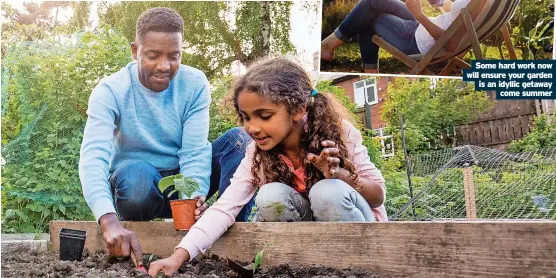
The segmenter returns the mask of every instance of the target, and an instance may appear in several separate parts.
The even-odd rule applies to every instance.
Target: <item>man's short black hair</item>
[[[157,7],[148,10],[142,13],[136,23],[136,41],[138,42],[146,33],[150,31],[170,33],[178,32],[183,35],[184,24],[183,20],[179,14],[174,10],[169,8],[161,7]]]

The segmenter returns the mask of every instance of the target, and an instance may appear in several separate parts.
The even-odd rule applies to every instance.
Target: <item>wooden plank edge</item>
[[[489,276],[500,277],[540,275],[549,277],[556,275],[556,221],[482,221],[470,222],[437,221],[431,222],[342,223],[320,222],[282,223],[236,223],[213,245],[209,252],[216,255],[244,261],[251,261],[257,252],[266,246],[264,266],[274,266],[286,263],[302,265],[311,265],[315,264],[338,268],[357,267],[380,273],[394,275],[408,275],[413,277],[444,276],[464,277]],[[153,253],[165,257],[170,255],[186,232],[174,232],[172,223],[164,222],[124,222],[125,227],[135,232],[145,253]],[[96,222],[53,221],[50,226],[52,250],[56,252],[59,248],[58,234],[61,227],[87,230],[86,248],[90,251],[103,250],[102,235]]]

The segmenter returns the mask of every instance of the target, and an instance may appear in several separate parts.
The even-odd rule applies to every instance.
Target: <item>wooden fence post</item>
[[[473,172],[472,167],[464,167],[463,170],[464,187],[465,191],[466,212],[467,220],[473,221],[477,219],[476,214],[475,192],[474,188],[473,179]]]

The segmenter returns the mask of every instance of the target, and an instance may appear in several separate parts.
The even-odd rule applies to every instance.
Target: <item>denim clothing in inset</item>
[[[161,193],[157,186],[161,178],[179,173],[179,169],[168,171],[159,171],[151,163],[144,161],[129,161],[119,166],[112,174],[109,179],[115,207],[121,220],[146,221],[158,218],[172,218],[169,200],[178,199],[178,193],[168,197],[168,193],[172,191],[172,187]],[[211,197],[217,190],[222,194],[230,184],[230,180],[245,155],[245,147],[252,140],[241,128],[235,128],[226,132],[212,143],[213,154],[212,161],[212,169],[210,188],[207,199]],[[248,219],[254,200],[250,201],[235,220],[241,222]]]
[[[347,221],[372,222],[376,221],[374,214],[365,199],[353,188],[344,182],[338,179],[324,179],[313,185],[309,192],[309,200],[306,199],[292,187],[278,182],[266,184],[261,187],[256,198],[257,213],[255,217],[255,221],[266,222],[277,222],[310,221],[314,220],[319,221]]]
[[[375,34],[380,36],[386,41],[407,54],[415,54],[419,53],[415,39],[415,32],[419,24],[403,2],[396,0],[361,0],[350,12],[335,31],[336,36],[345,42],[349,42],[351,38],[357,35],[359,43],[361,55],[365,67],[372,68],[378,64],[378,58],[379,48],[376,44],[372,42],[372,38]]]

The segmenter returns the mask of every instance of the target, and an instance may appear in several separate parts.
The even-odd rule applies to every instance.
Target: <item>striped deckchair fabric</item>
[[[477,58],[482,59],[483,55],[480,49],[479,44],[497,32],[502,31],[505,43],[512,59],[516,59],[512,44],[509,35],[507,24],[514,14],[519,4],[520,0],[472,0],[462,11],[458,17],[450,26],[445,33],[427,53],[412,55],[406,55],[385,41],[381,37],[374,35],[373,40],[375,43],[411,68],[412,70],[410,74],[435,74],[426,68],[429,65],[450,61],[450,63],[441,71],[440,75],[450,74],[456,66],[466,68],[471,66],[461,59],[469,50],[473,49]],[[444,49],[444,46],[448,40],[461,25],[466,26],[467,33],[465,37],[461,40],[455,51],[449,52]],[[483,1],[487,1],[475,20],[469,26],[474,30],[469,30],[465,21],[466,16],[470,19],[469,13]]]

